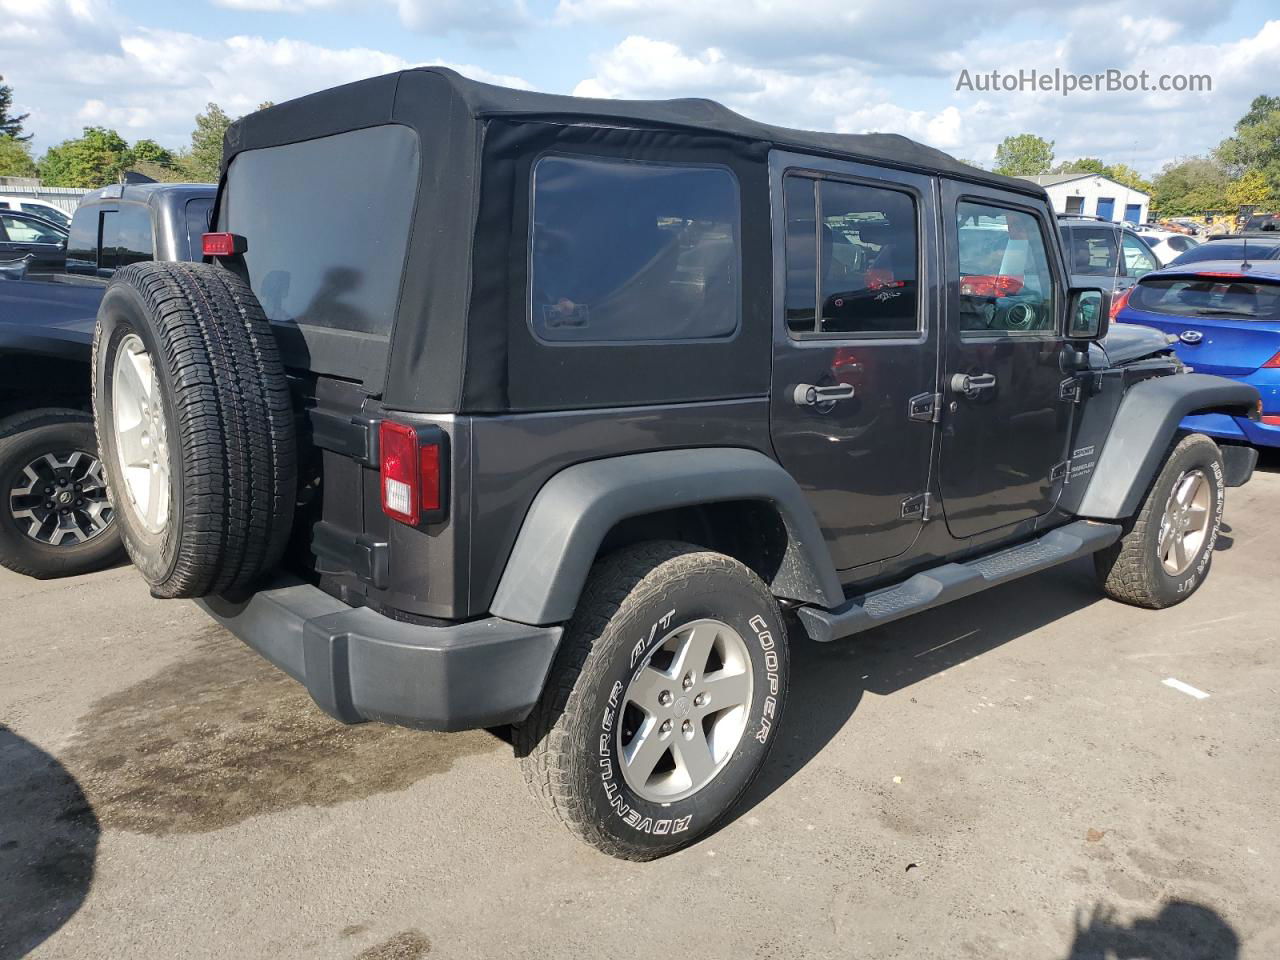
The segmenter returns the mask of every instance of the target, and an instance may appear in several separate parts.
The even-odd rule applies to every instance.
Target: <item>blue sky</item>
[[[176,148],[188,139],[194,113],[212,99],[236,115],[258,104],[415,64],[443,62],[483,79],[566,93],[624,97],[709,96],[765,121],[810,128],[901,132],[967,158],[989,164],[999,139],[1027,130],[1054,139],[1059,159],[1088,155],[1129,163],[1148,175],[1173,158],[1204,152],[1225,136],[1255,94],[1280,92],[1268,85],[1280,58],[1280,12],[1260,1],[1134,0],[1064,4],[1047,0],[1001,0],[963,5],[951,0],[803,0],[423,0],[114,0],[0,0],[0,67],[41,150],[93,123],[115,127],[130,141],[149,136]],[[983,93],[955,90],[958,72],[1055,68],[1082,73],[1111,68],[1130,72],[1210,74],[1214,87],[1209,93]]]

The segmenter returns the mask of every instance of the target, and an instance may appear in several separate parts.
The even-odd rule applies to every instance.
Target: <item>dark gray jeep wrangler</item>
[[[1185,600],[1207,575],[1227,487],[1249,479],[1255,454],[1178,431],[1182,416],[1207,409],[1257,414],[1257,392],[1241,383],[1183,372],[1158,334],[1101,347],[1108,307],[1101,291],[1069,288],[1054,217],[1039,186],[982,172],[899,136],[814,134],[756,124],[709,101],[602,102],[501,89],[425,68],[351,84],[254,113],[231,127],[205,264],[138,264],[116,273],[99,313],[93,373],[97,428],[126,546],[158,597],[195,597],[217,620],[293,677],[335,718],[446,730],[509,725],[532,788],[579,837],[616,856],[644,860],[689,844],[726,814],[763,762],[788,697],[788,643],[834,640],[1090,553],[1109,596],[1153,609]]]

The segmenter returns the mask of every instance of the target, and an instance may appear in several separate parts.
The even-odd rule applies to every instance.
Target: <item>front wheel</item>
[[[785,635],[777,605],[764,583],[737,560],[687,544],[655,542],[624,549],[596,564],[558,653],[542,699],[526,722],[516,729],[515,743],[527,779],[535,794],[580,838],[611,855],[630,860],[647,860],[673,852],[710,830],[730,809],[758,772],[772,743],[786,693],[788,664]]]
[[[1189,434],[1175,445],[1125,535],[1113,546],[1095,555],[1095,568],[1104,592],[1114,600],[1155,610],[1180,603],[1197,590],[1206,578],[1223,518],[1225,482],[1221,452],[1212,440],[1201,434]]]
[[[108,497],[91,416],[77,410],[52,408],[31,411],[0,421],[0,486],[4,499],[0,509],[0,564],[17,572],[41,579],[82,574],[102,568],[123,559],[123,551]]]

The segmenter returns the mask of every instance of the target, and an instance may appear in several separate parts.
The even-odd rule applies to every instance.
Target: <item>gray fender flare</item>
[[[784,558],[770,585],[776,596],[832,608],[844,601],[840,582],[815,518],[795,480],[780,465],[760,452],[734,448],[706,448],[642,453],[593,461],[569,467],[549,479],[533,500],[497,588],[491,608],[493,615],[531,625],[550,625],[570,619],[600,546],[611,527],[628,518],[677,507],[736,500],[766,501],[776,507],[789,536]]]
[[[1195,412],[1224,411],[1246,416],[1257,409],[1259,393],[1253,386],[1218,376],[1192,373],[1158,377],[1139,382],[1126,391],[1076,514],[1093,519],[1122,519],[1132,516],[1164,460],[1182,417]]]

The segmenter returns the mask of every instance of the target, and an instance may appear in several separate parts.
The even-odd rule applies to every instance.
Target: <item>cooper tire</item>
[[[527,721],[516,728],[514,741],[530,789],[579,838],[614,857],[647,861],[678,850],[708,832],[728,813],[760,769],[775,738],[787,691],[787,643],[778,607],[762,580],[735,559],[688,544],[656,541],[621,550],[596,564],[558,651],[542,698]],[[672,744],[651,765],[628,766],[644,729],[656,736],[666,722]],[[709,748],[709,766],[684,759]],[[701,650],[709,641],[710,658],[680,650]],[[744,700],[739,718],[734,699]]]
[[[1191,434],[1182,438],[1173,448],[1123,537],[1111,547],[1095,555],[1095,569],[1104,592],[1112,599],[1153,610],[1172,606],[1188,598],[1202,585],[1208,573],[1223,517],[1225,482],[1223,460],[1217,445],[1205,435]],[[1185,544],[1180,556],[1175,546]]]
[[[100,306],[93,348],[93,393],[96,428],[117,520],[127,552],[158,597],[197,597],[241,590],[278,563],[287,539],[295,503],[296,445],[289,389],[268,322],[248,285],[232,272],[217,265],[149,262],[131,265],[115,273]]]
[[[18,573],[41,579],[89,573],[120,561],[124,556],[117,525],[113,522],[99,474],[97,447],[91,416],[75,409],[49,408],[18,414],[0,421],[0,490],[5,498],[0,514],[0,564]],[[63,519],[46,506],[60,493],[71,497],[66,506],[71,515]],[[50,497],[41,496],[45,487],[33,485],[30,470],[49,484]]]

